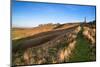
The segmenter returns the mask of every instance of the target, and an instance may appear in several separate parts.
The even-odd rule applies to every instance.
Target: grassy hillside
[[[58,25],[54,25],[48,26],[43,25],[35,28],[29,29],[18,29],[17,28],[17,32],[16,29],[15,29],[11,32],[14,33],[13,31],[16,31],[16,33],[18,33],[13,35],[19,35],[13,38],[20,37],[22,38],[14,39],[12,41],[12,59],[13,65],[18,65],[35,64],[46,64],[57,63],[72,62],[89,61],[95,61],[96,59],[96,40],[95,42],[96,37],[95,33],[96,33],[95,29],[95,25],[94,24],[90,25],[92,24],[62,24]],[[24,36],[21,36],[24,34],[20,32],[28,33]],[[38,32],[35,31],[37,30]]]
[[[27,37],[32,36],[39,33],[51,31],[58,29],[58,30],[61,29],[69,28],[75,26],[79,24],[58,24],[60,25],[56,24],[46,24],[44,25],[40,25],[36,27],[30,28],[12,28],[12,39],[15,40],[13,39],[18,39]],[[60,27],[61,26],[63,27]]]
[[[75,44],[77,44],[72,56],[73,57],[71,57],[69,62],[77,62],[75,61],[80,62],[91,61],[95,61],[96,59],[95,50],[96,52],[95,48],[96,50],[95,46],[94,48],[91,48],[91,42],[88,41],[82,34],[83,30],[81,30],[78,34],[77,39],[77,43]],[[93,51],[94,49],[94,53]],[[93,54],[92,55],[92,53],[93,53]]]

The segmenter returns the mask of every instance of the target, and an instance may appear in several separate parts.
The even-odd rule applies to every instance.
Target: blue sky
[[[24,27],[32,27],[36,26],[40,24],[53,23],[64,23],[73,22],[77,22],[77,21],[79,22],[84,21],[84,17],[88,18],[87,19],[87,21],[91,21],[95,19],[95,6],[86,6],[74,5],[56,4],[42,3],[32,2],[13,2],[12,7],[12,24],[13,26]]]

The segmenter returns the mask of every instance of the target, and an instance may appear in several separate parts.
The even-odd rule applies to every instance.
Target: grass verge
[[[77,37],[76,41],[77,39],[76,47],[69,61],[70,62],[82,62],[91,61],[95,61],[96,57],[95,59],[95,53],[92,57],[91,52],[92,54],[91,50],[94,50],[90,48],[91,44],[82,34],[82,30],[78,33]]]

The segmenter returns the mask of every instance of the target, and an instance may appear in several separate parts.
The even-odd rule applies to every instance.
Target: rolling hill
[[[13,65],[17,65],[34,64],[41,64],[58,63],[71,62],[88,61],[95,61],[96,59],[95,49],[96,47],[95,43],[96,43],[95,39],[96,37],[95,33],[96,33],[95,29],[95,24],[91,24],[93,25],[87,23],[83,24],[77,23],[70,23],[66,24],[53,24],[47,25],[49,24],[43,25],[41,25],[37,27],[31,28],[23,28],[25,29],[17,28],[13,28],[12,31],[12,59]]]

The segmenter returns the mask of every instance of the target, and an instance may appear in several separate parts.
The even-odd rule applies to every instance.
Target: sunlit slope
[[[96,37],[96,28],[95,24],[85,23],[81,23],[83,24],[76,24],[78,25],[74,24],[73,25],[68,24],[69,28],[68,28],[66,24],[58,25],[54,27],[51,31],[42,32],[34,35],[32,36],[27,37],[18,39],[16,41],[16,39],[12,41],[12,51],[13,65],[19,65],[30,64],[34,64],[55,63],[73,62],[79,62],[83,61],[81,62],[88,61],[95,61],[96,59],[96,39],[95,41]]]
[[[16,39],[24,38],[30,36],[32,36],[39,33],[50,31],[56,30],[69,28],[75,26],[79,24],[45,24],[43,25],[39,25],[38,27],[28,28],[12,28],[12,38],[13,40]]]

